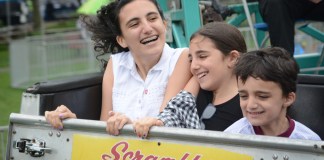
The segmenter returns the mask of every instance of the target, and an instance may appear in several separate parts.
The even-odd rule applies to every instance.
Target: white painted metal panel
[[[196,148],[196,150],[188,150],[187,154],[197,155],[192,158],[182,158],[185,159],[203,159],[208,156],[212,156],[218,159],[218,153],[208,155],[201,153],[206,149],[227,151],[236,154],[240,154],[249,156],[256,160],[267,160],[271,159],[278,160],[324,160],[324,141],[296,140],[285,138],[263,136],[230,134],[221,132],[200,130],[173,128],[157,127],[153,127],[150,132],[148,139],[140,139],[135,135],[131,125],[126,125],[122,131],[120,136],[111,136],[106,133],[105,128],[105,122],[89,120],[71,119],[64,121],[64,131],[59,131],[54,129],[45,121],[44,117],[19,114],[12,113],[10,117],[9,138],[7,148],[7,159],[38,159],[36,160],[45,159],[54,160],[52,159],[67,160],[72,159],[72,152],[78,153],[76,149],[71,146],[82,148],[92,146],[95,141],[90,140],[81,146],[77,146],[74,138],[78,136],[95,137],[112,141],[129,142],[129,148],[125,147],[123,151],[119,151],[121,156],[125,156],[126,152],[130,158],[130,153],[135,154],[135,151],[141,152],[149,149],[149,144],[156,143],[157,148],[167,145],[174,145],[181,146],[177,149],[169,150],[159,157],[163,156],[168,157],[168,154],[174,154],[186,148]],[[25,151],[21,154],[17,148],[17,142],[24,140],[28,139],[35,143],[31,148],[47,148],[43,156],[34,158]],[[117,159],[114,154],[107,152],[112,159]],[[86,151],[95,152],[96,148],[91,148]],[[111,152],[113,149],[108,147],[104,149]],[[46,145],[36,145],[44,141]],[[142,159],[150,157],[143,154]],[[140,144],[135,146],[130,141]]]

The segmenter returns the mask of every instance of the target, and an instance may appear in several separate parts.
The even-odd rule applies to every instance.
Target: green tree
[[[42,18],[40,12],[40,5],[39,0],[29,0],[32,2],[32,6],[33,20],[33,26],[35,30],[40,30],[41,28],[42,22]]]

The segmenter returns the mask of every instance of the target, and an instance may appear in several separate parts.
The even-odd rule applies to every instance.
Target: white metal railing
[[[254,42],[253,37],[252,35],[249,27],[238,27],[238,29],[242,34],[245,40],[247,47],[249,51],[252,50],[254,50],[258,48],[256,47]]]
[[[10,130],[15,131],[9,134],[11,138],[8,142],[8,156],[17,159],[96,159],[100,158],[104,159],[143,159],[176,159],[198,159],[202,160],[207,159],[223,159],[248,160],[255,159],[259,160],[263,159],[292,160],[322,160],[324,155],[324,141],[317,141],[254,135],[233,134],[216,131],[201,130],[167,127],[152,127],[147,139],[137,138],[131,125],[124,126],[119,136],[111,136],[106,133],[106,124],[102,121],[79,119],[68,119],[63,121],[64,125],[64,130],[54,130],[47,122],[44,116],[36,116],[13,113],[10,116]],[[21,152],[14,146],[25,143],[26,148]],[[37,152],[41,157],[33,157]]]
[[[90,40],[83,37],[80,31],[75,32],[54,34],[52,35],[27,37],[19,40],[13,40],[10,44],[10,62],[11,82],[11,86],[15,88],[26,88],[37,82],[45,81],[58,78],[89,73],[98,72],[100,69],[98,62],[95,57],[95,53],[93,50],[93,46]]]
[[[6,137],[8,130],[8,126],[0,126],[0,155],[3,160],[5,160],[6,152],[6,139],[7,135]]]

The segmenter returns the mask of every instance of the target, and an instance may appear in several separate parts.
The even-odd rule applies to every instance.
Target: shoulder
[[[291,135],[290,138],[297,139],[315,140],[321,140],[321,138],[313,131],[303,124],[299,122],[294,120],[295,124],[295,126],[294,130]]]
[[[164,48],[162,56],[160,62],[161,60],[161,64],[159,65],[163,65],[163,68],[167,67],[168,69],[169,70],[165,70],[170,74],[168,75],[177,75],[175,76],[180,77],[176,79],[183,80],[183,78],[187,78],[187,76],[183,77],[179,76],[182,75],[191,75],[189,68],[190,64],[188,58],[188,53],[187,49],[181,48],[173,49],[171,48],[166,44],[165,48]],[[184,83],[187,83],[187,79],[186,82]],[[170,49],[165,49],[168,48]]]
[[[188,48],[179,48],[177,49],[180,55],[180,59],[181,57],[183,59],[184,57],[187,61],[188,60],[189,50]]]
[[[131,53],[129,52],[119,52],[121,53],[113,54],[111,55],[110,58],[112,61],[112,65],[114,69],[114,71],[120,67],[131,69],[132,68],[134,64],[134,60]]]
[[[230,114],[236,117],[241,118],[243,117],[242,110],[240,106],[239,94],[238,96],[238,94],[231,99],[221,105],[220,105],[222,110],[227,112],[232,113]]]
[[[165,43],[164,48],[165,51],[172,52],[176,52],[183,53],[183,51],[187,50],[187,53],[189,49],[186,47],[178,48],[174,48],[170,47],[167,43]]]
[[[241,109],[240,104],[239,94],[236,94],[235,96],[219,106],[227,106],[222,108],[232,110],[234,109],[238,110],[242,113]]]
[[[253,128],[252,126],[245,117],[244,117],[240,119],[234,123],[226,129],[225,128],[224,132],[231,133],[235,133],[250,134],[254,134]]]
[[[183,54],[188,55],[189,53],[189,48],[180,48],[176,49],[180,52],[182,53],[180,54]]]
[[[213,92],[205,90],[204,90],[200,88],[199,92],[198,93],[196,101],[197,105],[198,115],[201,115],[203,111],[210,102],[212,102],[213,96]]]
[[[130,52],[122,52],[114,54],[113,54],[109,57],[112,59],[115,61],[116,61],[128,58],[128,57],[130,54]]]
[[[184,54],[186,55],[189,53],[189,49],[187,48],[172,48],[167,44],[165,44],[163,51],[163,52],[168,54],[169,56],[174,57],[174,56],[179,57],[179,56]]]
[[[180,65],[181,67],[188,68],[186,67],[190,66],[189,60],[188,57],[189,53],[189,49],[187,48],[178,48],[176,52],[175,51],[172,57],[171,57],[174,64]]]

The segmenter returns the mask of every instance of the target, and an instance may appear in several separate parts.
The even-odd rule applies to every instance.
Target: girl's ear
[[[128,46],[123,37],[124,36],[120,36],[120,35],[116,37],[116,40],[120,46],[124,48],[128,47]]]
[[[228,57],[228,66],[229,68],[233,68],[235,66],[240,55],[240,53],[236,50],[232,50],[227,57]]]
[[[163,20],[163,23],[165,27],[165,34],[167,37],[168,28],[167,24],[168,26],[168,22],[165,20]]]
[[[166,20],[163,20],[163,23],[166,29],[167,29],[168,25],[167,27],[168,23]]]
[[[286,99],[284,103],[284,107],[288,107],[287,108],[291,106],[295,101],[296,97],[296,93],[294,92],[290,92],[286,97]]]

